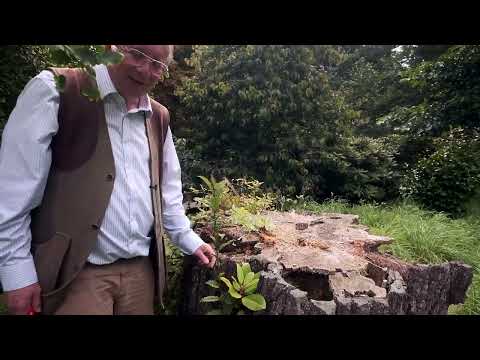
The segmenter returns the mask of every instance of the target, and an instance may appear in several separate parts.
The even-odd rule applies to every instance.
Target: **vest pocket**
[[[49,240],[44,243],[36,245],[34,249],[33,254],[35,264],[39,281],[43,293],[51,292],[55,288],[63,261],[71,242],[71,237],[66,234],[57,231]]]

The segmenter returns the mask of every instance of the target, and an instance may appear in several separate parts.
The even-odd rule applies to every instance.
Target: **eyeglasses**
[[[147,62],[150,67],[152,72],[155,76],[159,76],[165,73],[168,75],[169,70],[167,65],[164,63],[151,57],[139,50],[134,48],[124,47],[122,48],[125,50],[120,52],[125,52],[129,54],[137,66],[144,66]]]

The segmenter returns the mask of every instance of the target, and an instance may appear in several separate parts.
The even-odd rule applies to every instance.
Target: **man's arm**
[[[178,246],[183,252],[189,255],[194,255],[205,265],[213,267],[214,263],[214,250],[207,244],[191,229],[191,225],[182,203],[183,199],[181,176],[181,170],[180,166],[174,145],[170,128],[167,131],[166,139],[164,144],[163,165],[162,195],[163,199],[163,224],[174,245]]]
[[[52,137],[58,130],[58,117],[59,95],[51,72],[43,71],[28,83],[18,98],[16,106],[10,116],[3,133],[0,151],[0,281],[5,292],[9,292],[22,289],[38,282],[36,271],[30,249],[31,244],[30,217],[30,211],[41,203],[51,163],[51,154],[50,145]]]

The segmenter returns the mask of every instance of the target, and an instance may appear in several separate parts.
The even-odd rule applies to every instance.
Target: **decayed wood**
[[[185,264],[185,296],[182,308],[183,314],[204,314],[209,306],[198,303],[202,297],[211,294],[212,290],[204,283],[221,272],[231,275],[235,274],[235,262],[250,262],[253,271],[262,271],[258,290],[267,300],[267,309],[260,314],[446,314],[450,304],[462,303],[473,276],[472,268],[459,262],[452,262],[434,265],[410,264],[378,251],[379,245],[391,243],[391,238],[369,234],[367,227],[360,225],[357,216],[345,214],[327,214],[315,215],[294,213],[266,212],[273,225],[273,230],[256,233],[247,233],[237,226],[221,229],[227,240],[236,239],[233,244],[225,248],[226,252],[219,254],[217,265],[214,270],[203,269],[187,260]],[[208,241],[206,228],[195,230]]]

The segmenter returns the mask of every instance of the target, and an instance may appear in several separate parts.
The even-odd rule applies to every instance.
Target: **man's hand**
[[[31,285],[18,289],[6,292],[7,304],[8,310],[10,314],[19,315],[27,315],[30,309],[33,308],[35,312],[41,312],[41,289],[38,283],[36,283]]]
[[[216,260],[216,254],[212,247],[208,244],[203,244],[195,251],[193,255],[196,256],[200,264],[209,268],[213,268],[214,265]]]

